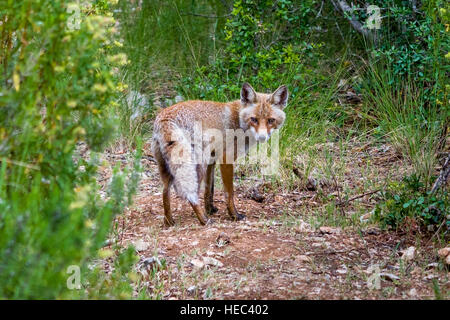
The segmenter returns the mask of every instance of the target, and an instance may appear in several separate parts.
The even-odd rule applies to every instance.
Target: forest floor
[[[227,214],[219,175],[216,178],[215,204],[220,210],[213,215],[214,224],[201,227],[189,204],[172,193],[172,208],[176,225],[168,228],[163,225],[162,189],[156,164],[149,154],[142,159],[143,174],[133,206],[116,218],[111,240],[121,247],[134,246],[140,258],[135,270],[143,276],[136,286],[136,294],[145,292],[147,297],[166,299],[422,299],[447,298],[450,286],[448,269],[439,258],[437,252],[443,246],[420,232],[413,224],[408,231],[385,231],[370,223],[361,223],[377,201],[375,194],[368,194],[345,204],[337,214],[342,214],[344,223],[329,223],[330,219],[324,219],[324,207],[329,206],[330,198],[322,195],[328,190],[300,190],[288,192],[273,190],[266,183],[257,187],[258,198],[255,198],[255,181],[248,179],[235,179],[235,201],[237,209],[247,217],[244,221],[231,221]],[[388,176],[402,176],[400,168],[405,167],[404,161],[386,147],[364,151],[372,160],[371,164],[376,170],[371,172],[381,181]],[[352,167],[341,178],[341,182],[359,191],[358,185],[364,182],[358,172],[365,165],[356,161],[347,161]],[[131,155],[122,151],[106,155],[110,163],[131,161]],[[104,260],[105,270],[111,270],[112,264]],[[111,171],[105,169],[99,176],[108,176]],[[335,196],[337,190],[329,190]],[[354,221],[356,211],[359,218]],[[356,205],[363,210],[355,210]]]

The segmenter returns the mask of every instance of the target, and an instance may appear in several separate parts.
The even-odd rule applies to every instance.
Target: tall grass
[[[376,125],[378,125],[381,132],[400,154],[410,161],[416,174],[425,180],[426,184],[430,184],[436,162],[436,158],[439,139],[442,132],[443,113],[436,104],[430,103],[425,99],[423,85],[406,80],[393,81],[394,76],[389,73],[389,69],[382,69],[372,65],[368,71],[371,87],[366,92],[368,100],[367,109],[374,117]]]
[[[123,49],[126,53],[130,63],[121,69],[122,80],[127,86],[117,111],[121,121],[120,134],[124,143],[133,142],[137,135],[145,135],[150,132],[150,124],[145,120],[152,119],[157,107],[169,105],[178,94],[175,88],[181,76],[190,73],[201,65],[208,64],[220,46],[219,31],[225,20],[223,16],[225,9],[220,1],[145,0],[140,2],[120,1],[115,15],[120,22],[121,37],[123,38]],[[147,100],[142,108],[142,99]],[[135,116],[138,109],[138,117]]]

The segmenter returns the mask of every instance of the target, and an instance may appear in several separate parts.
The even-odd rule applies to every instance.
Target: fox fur
[[[170,226],[174,224],[170,208],[170,187],[173,186],[180,197],[190,203],[202,226],[209,221],[204,212],[211,214],[218,210],[213,206],[214,180],[214,168],[219,156],[223,161],[219,163],[226,196],[228,212],[233,219],[240,220],[246,217],[237,211],[234,204],[233,185],[233,163],[227,163],[226,154],[231,151],[226,149],[227,145],[220,136],[225,137],[228,130],[241,130],[257,142],[264,142],[268,141],[272,133],[283,125],[286,116],[283,110],[287,105],[288,91],[285,85],[281,86],[271,94],[257,93],[247,82],[242,85],[240,100],[224,103],[219,102],[191,100],[178,103],[162,110],[155,119],[152,143],[152,148],[163,184],[163,199],[165,218],[165,224]],[[196,143],[193,139],[196,123],[202,131],[212,131],[218,139],[212,140],[211,157],[206,161],[198,157],[199,153],[194,151]],[[200,205],[200,185],[205,179],[204,210]],[[201,141],[197,145],[202,153],[207,146],[206,141]],[[175,156],[181,149],[183,156],[181,161]],[[236,151],[232,160],[236,160]]]

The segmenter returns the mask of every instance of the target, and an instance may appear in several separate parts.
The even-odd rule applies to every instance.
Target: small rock
[[[437,263],[431,263],[426,266],[426,270],[428,270],[438,267],[439,264]]]
[[[401,279],[397,276],[393,274],[389,273],[380,273],[379,275],[380,277],[391,281],[396,281]]]
[[[365,214],[360,217],[360,221],[361,223],[368,222],[371,216],[372,216],[372,212],[369,212]]]
[[[447,247],[440,249],[438,252],[439,257],[444,258],[448,256],[449,256],[450,252],[450,247]]]
[[[265,199],[265,197],[259,193],[259,191],[257,187],[253,187],[249,192],[249,193],[248,197],[253,200],[259,203],[262,203]]]
[[[379,228],[375,227],[370,227],[364,230],[364,232],[365,234],[370,235],[376,235],[380,234],[381,230]]]
[[[412,288],[412,289],[408,291],[408,295],[412,297],[417,297],[418,294],[416,289],[414,288]]]
[[[297,262],[302,263],[307,263],[311,261],[311,258],[305,255],[300,255],[295,258],[296,263]]]
[[[144,275],[145,277],[148,273],[148,272],[154,269],[157,270],[161,270],[159,269],[162,265],[158,257],[153,256],[153,257],[143,259],[137,266],[137,271]]]
[[[216,259],[211,257],[205,257],[204,256],[203,261],[205,265],[210,265],[220,267],[224,266],[223,265],[223,263]]]
[[[405,261],[409,261],[413,260],[415,256],[415,252],[416,248],[412,246],[403,251],[403,255],[401,257],[402,260]]]
[[[146,268],[153,267],[153,265],[155,265],[162,266],[162,265],[158,257],[152,256],[154,257],[146,258],[140,263],[141,266]]]
[[[436,276],[438,275],[432,274],[430,274],[428,275],[424,277],[423,276],[423,280],[431,280],[438,277]]]
[[[197,259],[192,259],[190,262],[194,267],[200,269],[204,267],[204,263],[201,261]]]
[[[175,102],[177,103],[181,102],[185,100],[183,96],[179,95],[178,94],[175,98]]]
[[[230,239],[228,235],[227,235],[223,232],[221,232],[216,239],[216,243],[218,247],[222,247],[230,243]]]
[[[347,270],[345,269],[338,269],[337,268],[336,273],[341,274],[347,274]]]
[[[191,287],[187,288],[188,293],[191,294],[195,293],[195,292],[197,288],[197,287],[193,285],[194,286],[189,286]]]
[[[133,245],[138,252],[147,250],[149,247],[149,243],[142,240],[138,240],[134,242],[133,241]]]
[[[319,228],[320,233],[325,234],[339,234],[341,233],[341,229],[339,228],[335,228],[323,226]]]

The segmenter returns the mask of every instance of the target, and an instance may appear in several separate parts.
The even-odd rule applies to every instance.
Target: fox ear
[[[282,110],[285,106],[286,107],[288,100],[288,90],[286,86],[284,85],[282,85],[272,94],[271,99],[271,103],[277,107],[281,108]]]
[[[255,102],[256,100],[256,93],[255,91],[250,84],[246,83],[244,83],[242,87],[240,95],[241,97],[241,103],[245,105],[245,104],[249,104]]]

